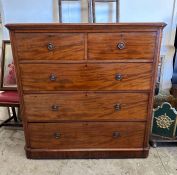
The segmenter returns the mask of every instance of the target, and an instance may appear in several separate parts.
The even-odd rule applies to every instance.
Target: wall
[[[43,23],[52,22],[54,21],[53,6],[53,1],[51,0],[0,0],[1,13],[2,17],[2,22],[3,24],[10,23],[19,23],[23,22],[34,23],[39,23],[39,22]],[[10,37],[6,28],[3,28],[3,39],[7,39]]]
[[[172,65],[172,60],[174,52],[174,49],[173,44],[174,40],[175,22],[177,22],[177,21],[174,20],[176,12],[176,1],[174,0],[150,0],[146,1],[138,0],[121,0],[120,3],[120,21],[123,22],[163,22],[167,23],[167,25],[164,31],[163,36],[161,52],[161,55],[165,55],[165,56],[162,73],[162,79],[160,87],[160,90],[162,94],[168,94],[171,87]]]
[[[166,22],[167,26],[164,31],[162,44],[161,55],[165,55],[163,67],[162,78],[160,89],[161,93],[168,94],[171,87],[172,65],[172,60],[174,52],[174,48],[173,46],[175,30],[177,20],[177,7],[176,0],[150,0],[146,1],[142,0],[120,0],[120,22]],[[5,23],[16,22],[58,22],[58,13],[57,0],[1,0],[1,5],[3,5],[3,11],[1,10],[2,15]],[[82,7],[87,9],[87,0],[82,0]],[[6,29],[3,29],[3,38],[8,38],[8,34]]]

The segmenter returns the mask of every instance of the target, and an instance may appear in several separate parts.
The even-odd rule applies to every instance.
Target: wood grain
[[[153,60],[154,54],[156,37],[156,33],[154,32],[133,32],[129,33],[92,33],[88,34],[88,59],[104,60],[129,59],[148,59]],[[125,44],[125,48],[120,50],[117,46],[119,42],[124,42]]]
[[[25,133],[26,147],[25,147],[27,158],[114,158],[147,157],[149,150],[148,142],[152,112],[154,88],[156,79],[157,65],[160,49],[162,30],[166,24],[164,23],[126,23],[104,24],[60,24],[9,24],[5,25],[10,29],[10,34],[14,60],[17,72],[18,85],[21,98],[21,111]],[[121,103],[121,110],[117,111],[113,110],[114,103]],[[59,111],[51,111],[51,105],[59,103]],[[125,48],[120,50],[116,47],[119,42],[124,42]],[[55,74],[57,78],[54,82],[50,80],[50,74]],[[121,74],[123,78],[119,81],[115,79],[115,74]],[[58,140],[53,136],[56,132],[60,132],[61,136]],[[111,135],[116,131],[120,132],[120,136],[116,138]],[[47,48],[49,42],[54,46],[52,50]]]
[[[127,123],[121,122],[82,122],[76,123],[29,123],[30,141],[31,148],[36,148],[59,149],[70,149],[93,148],[110,148],[108,149],[115,148],[141,148],[143,145],[144,135],[145,123],[141,122],[140,123],[136,122],[137,123],[125,122]],[[113,137],[113,133],[117,131],[120,133],[120,136],[116,138]],[[61,137],[57,140],[54,135],[58,132],[61,134]]]
[[[147,112],[148,94],[144,93],[116,93],[110,92],[112,93],[92,92],[60,92],[56,94],[38,94],[24,95],[25,109],[25,116],[30,122],[59,121],[68,120],[77,121],[83,120],[92,121],[125,121],[147,121]],[[57,111],[53,111],[52,108],[53,104],[59,106],[59,109]],[[115,105],[120,103],[121,109],[118,111],[115,110]]]
[[[131,149],[133,148],[121,149],[78,149],[37,149],[25,148],[27,158],[31,159],[42,159],[47,158],[60,159],[102,159],[113,158],[111,159],[123,158],[147,158],[149,153],[149,148],[144,148],[146,149],[141,148],[137,148]]]
[[[123,31],[153,31],[151,32],[160,30],[158,29],[162,29],[168,24],[161,22],[158,23],[156,22],[153,23],[151,22],[147,23],[93,23],[77,23],[71,24],[64,23],[66,24],[56,23],[22,23],[10,24],[6,24],[5,26],[12,31],[23,32],[25,31],[26,33],[37,32],[37,31],[42,33],[47,31],[52,33],[56,31],[59,32],[68,32],[75,31],[79,32],[79,33],[83,31],[85,32],[89,31],[94,33],[101,30],[102,31],[106,31],[110,33],[112,31],[118,32]]]
[[[50,90],[48,91],[57,90],[116,90],[150,90],[151,85],[152,69],[152,65],[148,63],[113,63],[107,64],[101,63],[95,64],[90,63],[88,64],[20,64],[21,78],[23,86],[23,90],[26,91],[33,90],[37,91],[42,90]],[[54,73],[57,77],[56,81],[50,81],[49,76]],[[116,74],[121,74],[123,78],[119,81],[115,79]]]
[[[17,53],[20,61],[21,60],[83,60],[84,58],[84,34],[80,33],[79,34],[69,33],[43,33],[41,36],[41,33],[30,33],[26,35],[27,34],[21,33],[16,33],[15,37],[16,39],[17,49]],[[54,49],[50,51],[49,51],[47,47],[50,42],[54,47]]]

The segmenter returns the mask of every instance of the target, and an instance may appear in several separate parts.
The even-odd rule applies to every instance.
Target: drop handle
[[[54,138],[56,139],[60,139],[61,137],[61,133],[60,132],[56,132],[55,134],[54,132]]]
[[[49,77],[50,80],[52,81],[56,81],[57,80],[57,76],[56,75],[52,73]]]
[[[52,105],[51,108],[52,111],[59,111],[59,105]]]
[[[115,80],[120,81],[124,78],[123,77],[122,74],[117,73],[115,76]]]
[[[55,47],[52,43],[48,43],[47,47],[49,51],[53,51],[55,48]]]
[[[112,137],[115,138],[119,138],[121,136],[120,133],[121,132],[115,131],[112,133]]]
[[[125,49],[126,46],[124,42],[120,42],[117,44],[117,48],[120,50]]]
[[[121,104],[117,104],[114,106],[115,110],[116,111],[120,111],[121,109]]]

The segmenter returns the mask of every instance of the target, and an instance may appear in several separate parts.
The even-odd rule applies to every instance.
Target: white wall
[[[165,55],[164,66],[162,74],[161,93],[168,93],[171,87],[172,65],[172,61],[174,50],[173,44],[174,40],[175,29],[177,21],[177,5],[176,0],[120,0],[120,22],[166,22],[167,26],[164,31],[162,44],[161,55]],[[58,13],[57,0],[1,0],[1,7],[3,4],[3,11],[1,10],[2,15],[4,20],[3,23],[20,22],[58,22]],[[3,29],[3,38],[6,39],[8,38],[8,34],[6,29]],[[87,0],[82,0],[82,7],[87,8]]]
[[[53,6],[53,1],[51,0],[0,0],[1,11],[2,19],[3,24],[10,23],[23,23],[27,22],[32,23],[39,23],[39,22],[43,23],[52,22],[54,21]],[[3,28],[3,39],[9,39],[9,35],[7,29],[5,28]]]
[[[164,22],[168,24],[164,30],[162,43],[161,54],[161,55],[165,55],[164,65],[162,74],[161,89],[161,93],[166,94],[168,93],[171,86],[172,66],[172,62],[174,51],[173,43],[174,41],[174,33],[176,25],[175,24],[176,20],[174,20],[175,16],[174,15],[176,10],[175,5],[175,0],[146,0],[148,1],[140,0],[120,0],[120,21],[123,22]]]
[[[164,43],[162,44],[167,44],[169,41],[169,37],[167,34],[171,29],[171,24],[173,9],[174,4],[174,0],[150,0],[146,1],[142,0],[121,0],[120,3],[120,21],[123,22],[165,22],[168,24],[166,28],[165,29],[165,34]]]

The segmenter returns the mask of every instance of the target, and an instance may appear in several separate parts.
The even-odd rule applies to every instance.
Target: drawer
[[[51,121],[74,120],[79,120],[94,121],[98,120],[121,121],[145,121],[147,116],[148,98],[148,94],[144,93],[118,93],[88,92],[62,92],[55,94],[40,94],[24,95],[25,115],[28,121]]]
[[[44,90],[88,90],[149,90],[151,86],[152,69],[152,65],[149,63],[96,63],[94,64],[91,63],[87,64],[29,64],[20,64],[21,78],[24,91],[31,90],[35,91]]]
[[[106,148],[142,148],[143,146],[145,123],[132,122],[80,122],[76,123],[29,123],[28,127],[29,131],[30,147],[38,149],[42,148],[45,149],[86,149],[99,148],[97,149]]]
[[[154,56],[155,50],[156,36],[156,32],[134,32],[130,33],[89,33],[88,36],[88,59],[105,60],[130,59],[145,59],[152,60]]]
[[[84,34],[68,33],[16,33],[15,35],[16,41],[17,53],[20,60],[80,60],[84,59]]]

